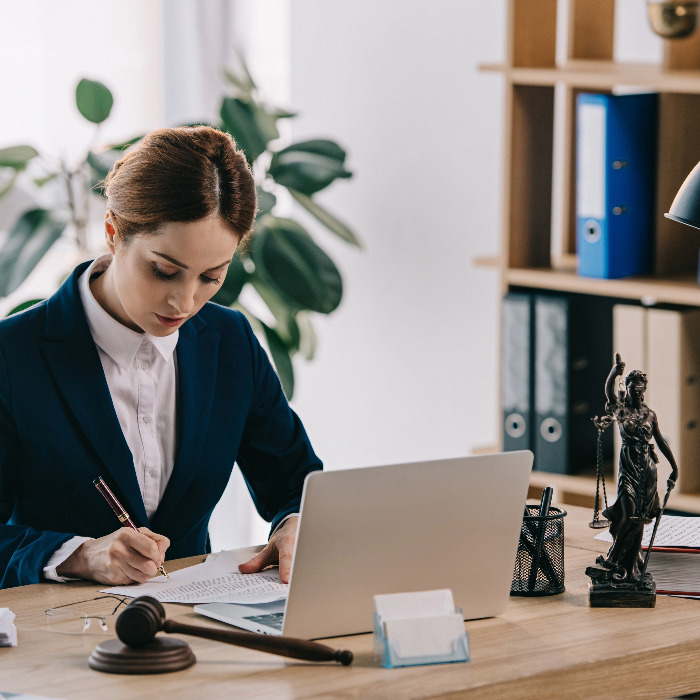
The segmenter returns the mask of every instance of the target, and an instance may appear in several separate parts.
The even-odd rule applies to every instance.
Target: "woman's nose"
[[[177,311],[178,315],[190,314],[194,306],[194,289],[189,285],[184,285],[172,291],[168,298],[168,303]]]

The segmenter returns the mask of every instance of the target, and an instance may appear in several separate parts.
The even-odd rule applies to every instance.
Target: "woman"
[[[208,521],[237,461],[260,515],[273,524],[268,547],[240,569],[249,573],[279,562],[282,581],[289,578],[302,485],[307,472],[322,468],[295,413],[288,406],[276,374],[242,314],[208,302],[222,283],[237,247],[251,232],[257,207],[253,178],[245,159],[228,135],[208,127],[155,130],[115,166],[106,181],[105,237],[109,254],[79,266],[50,299],[0,323],[0,524],[0,586],[7,587],[51,580],[82,578],[109,584],[142,582],[155,575],[162,560],[206,552]],[[119,523],[92,483],[102,475],[141,530],[117,527]]]
[[[619,461],[617,497],[615,504],[603,511],[603,515],[611,521],[610,532],[613,537],[613,543],[605,557],[598,557],[597,563],[613,572],[617,578],[633,581],[640,579],[643,562],[641,546],[644,525],[653,521],[659,513],[660,505],[657,489],[657,458],[651,441],[652,437],[672,467],[672,472],[668,480],[668,490],[674,488],[678,475],[678,469],[673,454],[660,431],[656,415],[644,402],[647,380],[646,375],[637,369],[630,372],[625,381],[627,395],[619,397],[615,395],[615,384],[617,377],[622,376],[625,366],[618,353],[606,382],[607,410],[618,424],[622,442]]]

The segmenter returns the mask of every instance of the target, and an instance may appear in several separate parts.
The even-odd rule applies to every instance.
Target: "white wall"
[[[338,312],[318,322],[319,356],[310,364],[298,363],[299,387],[294,403],[328,468],[397,462],[458,455],[497,441],[497,315],[498,283],[495,272],[473,267],[474,256],[497,252],[501,219],[502,115],[503,86],[500,77],[477,72],[477,63],[500,60],[504,54],[505,2],[482,4],[453,0],[397,0],[341,2],[295,0],[291,3],[292,103],[301,116],[294,120],[294,138],[330,135],[346,146],[355,178],[335,184],[319,198],[353,226],[367,246],[360,253],[320,232],[319,237],[340,265],[345,281],[345,298]]]
[[[75,107],[75,87],[81,77],[103,81],[113,92],[115,103],[112,114],[102,128],[101,137],[107,142],[118,141],[161,125],[162,115],[162,94],[161,1],[153,0],[146,3],[136,0],[103,0],[98,3],[88,0],[25,0],[0,5],[0,53],[2,100],[0,115],[0,147],[28,142],[39,149],[70,160],[81,155],[93,134],[94,127],[82,118]]]

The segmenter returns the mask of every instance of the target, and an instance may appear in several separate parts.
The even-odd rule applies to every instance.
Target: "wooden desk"
[[[566,593],[548,598],[511,598],[507,611],[498,618],[464,623],[470,638],[472,661],[466,663],[384,670],[372,657],[372,635],[359,635],[332,640],[331,645],[352,650],[356,659],[351,667],[305,663],[195,638],[187,638],[199,662],[183,672],[149,676],[123,676],[99,673],[88,668],[87,657],[104,635],[61,635],[46,629],[43,610],[63,603],[89,599],[101,587],[86,583],[37,585],[0,591],[0,607],[10,607],[17,615],[19,647],[0,649],[0,691],[31,693],[69,700],[182,699],[227,697],[256,698],[558,698],[665,698],[700,690],[700,601],[659,597],[655,609],[589,609],[584,570],[605,547],[592,540],[593,531],[586,527],[591,511],[572,507],[566,519]],[[220,624],[193,614],[187,606],[167,605],[168,616],[213,627]]]

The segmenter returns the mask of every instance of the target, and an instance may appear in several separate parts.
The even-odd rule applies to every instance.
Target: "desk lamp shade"
[[[685,180],[675,197],[669,211],[664,215],[668,218],[696,228],[700,228],[700,163],[698,163]]]

